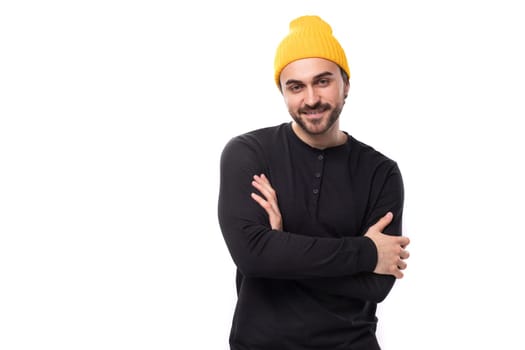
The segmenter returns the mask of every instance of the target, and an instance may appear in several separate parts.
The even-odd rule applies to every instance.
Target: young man
[[[375,334],[377,321],[376,307],[388,294],[397,278],[401,278],[406,265],[408,238],[401,236],[403,203],[403,182],[397,163],[339,129],[339,117],[349,90],[350,73],[344,51],[332,33],[331,27],[318,16],[302,16],[290,22],[290,32],[278,46],[275,59],[275,81],[280,90],[293,121],[243,134],[229,141],[222,152],[218,217],[225,241],[237,268],[237,286],[238,298],[230,336],[231,350],[380,349]]]

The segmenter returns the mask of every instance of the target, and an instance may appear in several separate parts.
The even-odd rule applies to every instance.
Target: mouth
[[[318,119],[322,117],[324,113],[324,112],[328,110],[328,108],[324,107],[320,107],[320,108],[304,110],[301,111],[301,114],[305,115],[308,119]]]

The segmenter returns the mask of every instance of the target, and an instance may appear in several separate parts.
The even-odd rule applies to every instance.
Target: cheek
[[[301,104],[301,99],[299,95],[288,95],[284,97],[284,101],[288,109],[291,110],[297,109]]]

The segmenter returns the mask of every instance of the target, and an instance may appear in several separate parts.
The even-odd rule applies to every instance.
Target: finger
[[[391,272],[391,273],[394,277],[398,279],[403,278],[404,275],[403,274],[399,268],[399,267],[395,265],[390,268]]]
[[[267,185],[271,185],[269,181],[269,180],[264,173],[260,175],[260,177],[264,183],[269,184]]]
[[[273,209],[272,205],[262,197],[255,193],[251,193],[251,197],[270,215],[272,213]]]
[[[272,229],[281,230],[282,230],[282,223],[278,209],[277,211],[263,198],[257,194],[255,193],[251,193],[251,197],[264,209],[268,216],[270,220],[270,222]]]
[[[388,212],[388,213],[378,220],[372,227],[380,232],[384,232],[383,231],[391,222],[393,218],[393,214],[390,212]]]
[[[269,179],[267,178],[265,174],[261,173],[260,175],[254,175],[254,180],[255,178],[258,182],[270,185]]]
[[[407,268],[407,263],[405,261],[401,260],[400,260],[397,265],[400,270],[403,270]]]
[[[266,212],[266,214],[270,215],[277,215],[277,214],[276,210],[272,204],[256,193],[252,193],[251,196]]]
[[[275,190],[273,188],[267,180],[265,181],[262,177],[255,175],[253,178],[252,185],[258,189],[265,196],[267,200],[270,200],[277,201],[277,198]]]
[[[255,175],[254,178],[255,180],[269,190],[273,192],[275,192],[275,191],[271,185],[270,181],[268,179],[265,174],[260,174],[262,175]]]
[[[263,178],[257,175],[254,175],[253,178],[252,184],[254,183],[258,185],[261,188],[263,188],[267,190],[273,190],[273,189],[270,184],[264,181]]]
[[[261,196],[255,193],[251,193],[251,197],[269,213],[267,214],[272,214],[274,213],[279,215],[280,211],[276,202],[269,201],[264,198]]]
[[[408,259],[410,255],[410,254],[407,250],[403,250],[400,254],[400,258],[403,259]]]
[[[256,181],[252,181],[252,186],[253,186],[264,196],[266,200],[272,203],[272,205],[276,205],[277,203],[277,199],[274,191],[263,184],[260,183]]]

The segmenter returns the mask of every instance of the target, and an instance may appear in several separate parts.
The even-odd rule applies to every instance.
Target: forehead
[[[290,62],[281,72],[280,79],[282,84],[289,80],[309,81],[321,73],[330,72],[336,76],[340,70],[338,65],[332,61],[321,58],[306,58]]]

